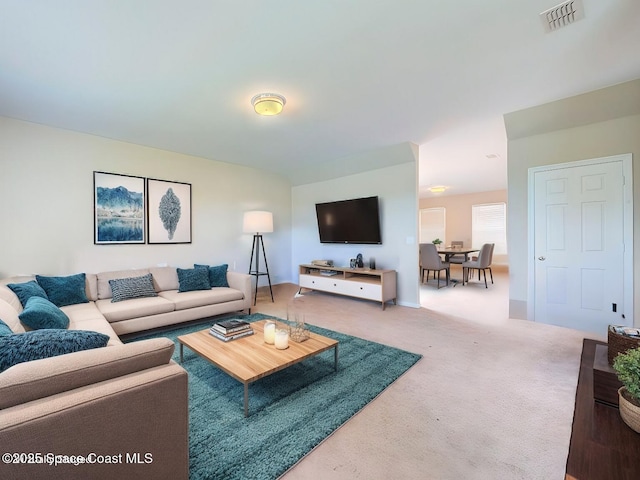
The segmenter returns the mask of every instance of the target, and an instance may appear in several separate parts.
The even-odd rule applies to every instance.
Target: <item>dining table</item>
[[[449,262],[452,256],[457,255],[464,255],[464,260],[465,262],[469,260],[469,254],[476,252],[479,252],[479,249],[450,247],[446,247],[444,248],[438,249],[438,253],[445,256],[444,257],[445,262]]]
[[[446,247],[444,248],[438,249],[438,253],[444,256],[445,262],[449,262],[451,258],[455,255],[464,255],[464,262],[468,262],[470,253],[479,252],[479,249],[468,248],[460,247]],[[455,287],[461,280],[450,278],[450,283]],[[464,283],[464,281],[461,282]]]

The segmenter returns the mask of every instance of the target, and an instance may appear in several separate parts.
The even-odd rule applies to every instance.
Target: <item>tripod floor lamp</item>
[[[249,274],[256,277],[255,284],[254,305],[256,305],[257,298],[258,282],[260,276],[267,276],[272,302],[274,301],[272,288],[266,256],[266,253],[263,242],[262,233],[269,233],[273,232],[273,216],[271,212],[263,211],[250,211],[244,213],[243,222],[243,233],[253,233],[253,241],[249,271]],[[265,267],[265,271],[260,271],[260,251],[261,247]],[[254,257],[255,255],[255,270],[253,267]]]

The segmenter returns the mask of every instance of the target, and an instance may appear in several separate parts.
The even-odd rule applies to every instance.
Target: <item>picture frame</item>
[[[147,178],[147,227],[149,244],[188,244],[192,242],[191,184],[157,179]]]
[[[146,202],[145,177],[140,177],[106,172],[94,171],[94,244],[99,245],[126,244],[146,244]]]

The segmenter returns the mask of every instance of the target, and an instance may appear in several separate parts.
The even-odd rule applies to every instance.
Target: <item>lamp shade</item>
[[[243,222],[243,229],[244,233],[269,233],[273,232],[273,216],[271,212],[265,211],[249,211],[244,213]]]

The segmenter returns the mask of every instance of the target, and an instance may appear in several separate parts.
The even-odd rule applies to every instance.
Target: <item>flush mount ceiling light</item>
[[[444,186],[433,186],[435,187],[430,187],[429,190],[432,193],[443,193],[446,189],[446,187]]]
[[[251,101],[255,111],[257,114],[267,116],[277,115],[281,113],[286,102],[286,99],[280,95],[272,93],[263,93],[254,96]]]

